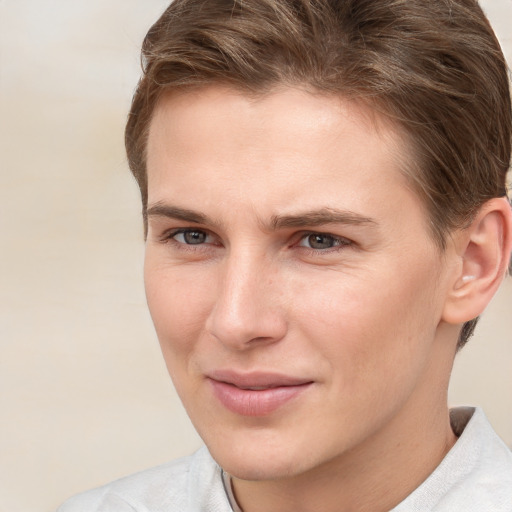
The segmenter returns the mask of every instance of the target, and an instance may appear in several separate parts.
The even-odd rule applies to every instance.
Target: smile
[[[208,379],[215,397],[225,408],[234,413],[245,416],[267,416],[301,394],[313,384],[313,382],[279,375],[262,373],[242,375],[229,372],[216,372]]]

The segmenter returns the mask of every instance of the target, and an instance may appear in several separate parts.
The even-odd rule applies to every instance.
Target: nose
[[[277,342],[285,336],[287,329],[287,323],[280,299],[284,291],[279,288],[279,281],[275,267],[263,258],[259,258],[248,251],[243,254],[241,252],[233,253],[222,262],[222,269],[218,278],[216,299],[206,323],[206,330],[224,345],[233,349],[242,350]]]

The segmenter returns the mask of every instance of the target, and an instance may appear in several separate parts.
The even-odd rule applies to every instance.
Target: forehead
[[[155,109],[148,140],[148,203],[200,201],[204,205],[221,201],[234,207],[251,207],[259,214],[277,214],[300,205],[304,208],[324,206],[340,206],[364,214],[373,203],[398,200],[397,195],[411,193],[402,169],[410,158],[407,154],[407,139],[396,126],[364,104],[335,96],[309,92],[299,89],[283,88],[255,97],[224,87],[212,87],[164,95]]]
[[[401,145],[401,153],[407,146],[402,142],[409,137],[401,127],[382,114],[378,113],[378,109],[361,99],[348,99],[336,94],[329,94],[316,90],[297,87],[279,86],[262,93],[254,93],[221,85],[211,85],[202,87],[194,87],[170,91],[162,94],[155,107],[150,125],[149,136],[150,141],[155,140],[154,133],[178,128],[184,139],[194,143],[202,134],[214,139],[221,134],[218,130],[219,123],[226,120],[246,129],[239,133],[240,137],[255,137],[260,132],[268,133],[268,128],[276,128],[281,134],[285,131],[290,135],[311,137],[317,134],[329,140],[340,135],[333,128],[340,128],[342,123],[358,125],[365,134],[377,135],[389,146]]]

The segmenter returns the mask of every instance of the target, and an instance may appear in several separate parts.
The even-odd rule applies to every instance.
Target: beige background
[[[123,124],[139,71],[138,52],[144,32],[168,2],[161,0],[0,0],[0,350],[0,512],[50,512],[70,494],[192,451],[199,442],[174,393],[164,367],[145,305],[142,281],[143,246],[138,191],[127,170],[122,143]],[[483,405],[501,436],[512,446],[512,279],[508,280],[486,315],[474,339],[457,360],[450,402]],[[488,0],[484,4],[512,62],[512,0]]]

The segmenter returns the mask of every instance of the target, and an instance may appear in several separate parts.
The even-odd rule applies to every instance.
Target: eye
[[[194,229],[182,229],[171,234],[170,238],[174,239],[178,243],[189,245],[198,245],[212,242],[213,237],[206,232],[202,230]]]
[[[341,237],[337,237],[329,234],[321,233],[308,233],[303,236],[300,241],[298,245],[304,247],[316,250],[323,250],[330,249],[341,246],[350,245],[350,241],[346,239]]]

